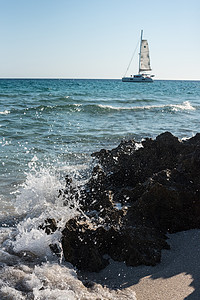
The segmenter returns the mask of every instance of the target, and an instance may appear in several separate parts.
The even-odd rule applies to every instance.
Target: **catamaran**
[[[152,76],[153,78],[154,76],[155,75],[151,75],[145,72],[151,71],[150,61],[149,52],[149,48],[147,40],[143,40],[143,30],[141,30],[140,48],[139,57],[139,70],[137,75],[130,75],[130,77],[128,77],[124,76],[122,79],[123,82],[153,82]],[[129,68],[128,66],[127,70],[128,72],[128,68]],[[130,62],[129,65],[130,67]],[[132,62],[132,59],[131,60]]]

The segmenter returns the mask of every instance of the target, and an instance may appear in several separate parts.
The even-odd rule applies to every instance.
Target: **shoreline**
[[[87,288],[100,284],[104,287],[114,291],[118,290],[128,296],[130,292],[135,293],[138,300],[180,300],[184,299],[196,300],[200,294],[200,286],[199,282],[200,270],[198,263],[200,256],[199,190],[200,134],[186,141],[181,141],[169,132],[165,132],[153,139],[144,139],[140,148],[134,140],[124,141],[116,148],[109,150],[103,149],[91,155],[97,159],[99,164],[93,168],[92,176],[82,190],[80,201],[84,213],[91,218],[87,219],[84,214],[68,221],[62,233],[62,246],[64,258],[79,270],[78,277]],[[70,185],[72,181],[67,176],[65,189],[61,193],[65,200],[70,190],[76,196],[76,192]],[[115,206],[120,204],[120,209]]]
[[[153,267],[149,266],[128,267],[122,262],[118,262],[111,260],[109,265],[98,273],[80,272],[83,273],[79,276],[84,282],[84,280],[97,283],[112,289],[128,290],[136,293],[136,300],[181,300],[185,299],[190,300],[195,300],[199,299],[200,291],[200,284],[199,280],[200,276],[200,269],[198,262],[200,259],[200,229],[191,229],[193,230],[184,231],[168,235],[168,242],[171,246],[171,250],[162,250],[162,256],[161,263]]]

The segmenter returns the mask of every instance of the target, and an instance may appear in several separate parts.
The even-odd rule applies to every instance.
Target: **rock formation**
[[[98,164],[94,167],[92,175],[79,196],[84,214],[68,222],[62,234],[62,246],[65,259],[73,264],[79,269],[91,271],[99,271],[108,264],[107,256],[119,261],[125,261],[127,265],[136,266],[140,264],[155,265],[160,261],[162,248],[168,249],[166,234],[194,228],[200,228],[200,134],[186,140],[180,140],[168,132],[158,135],[155,140],[147,138],[139,145],[135,140],[121,142],[119,146],[112,150],[102,150],[91,155],[98,160]]]

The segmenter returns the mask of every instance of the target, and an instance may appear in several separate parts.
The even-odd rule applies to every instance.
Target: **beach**
[[[168,243],[170,244],[172,250],[162,250],[162,256],[161,263],[154,267],[148,266],[128,267],[123,263],[111,261],[110,265],[100,272],[99,273],[85,274],[84,275],[87,279],[104,285],[112,289],[114,288],[127,289],[135,292],[137,300],[181,300],[185,299],[192,300],[198,300],[200,293],[200,281],[199,283],[200,273],[199,261],[200,257],[200,248],[199,244],[200,238],[200,230],[191,230],[169,235]]]

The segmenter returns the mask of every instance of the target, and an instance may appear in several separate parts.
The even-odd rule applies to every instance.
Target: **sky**
[[[152,72],[157,79],[171,79],[200,80],[200,0],[145,0],[141,1],[135,0],[13,0],[0,0],[0,78],[112,78],[121,78],[125,73],[140,36],[141,28],[144,32],[143,36],[149,43]],[[127,74],[128,75],[138,72],[138,50],[135,55],[131,66]]]

